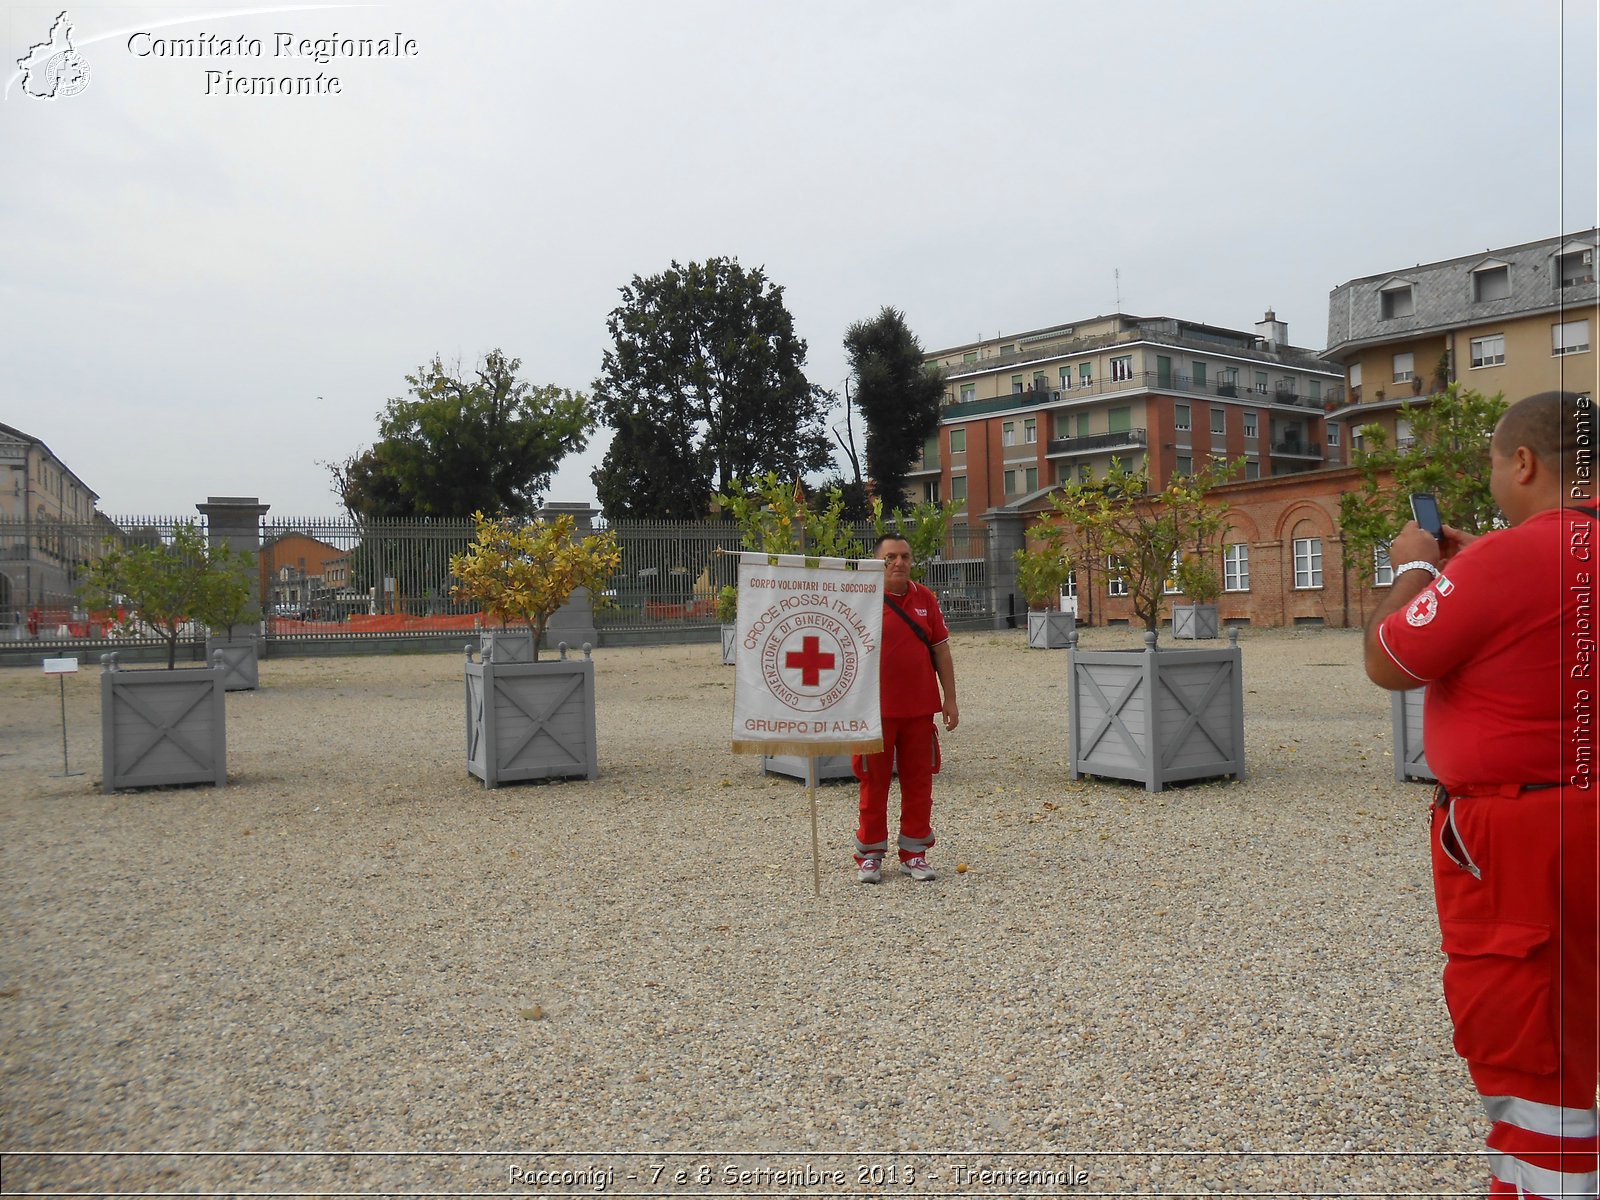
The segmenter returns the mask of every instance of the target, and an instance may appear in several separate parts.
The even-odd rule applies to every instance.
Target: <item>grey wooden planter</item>
[[[255,637],[244,637],[231,640],[217,637],[207,637],[206,648],[208,662],[220,662],[225,672],[225,691],[256,690],[259,685],[258,649],[259,643]]]
[[[732,624],[725,624],[720,626],[721,660],[723,665],[736,665],[737,626]]]
[[[102,655],[101,696],[102,724],[102,788],[107,792],[123,789],[201,783],[222,786],[226,785],[225,690],[226,668],[215,660],[209,668],[119,670],[116,653]]]
[[[776,756],[761,756],[762,773],[782,775],[804,782],[807,777],[807,757],[798,755],[780,755]],[[854,779],[850,755],[828,755],[817,757],[817,781],[822,782],[849,778]]]
[[[1398,783],[1413,779],[1434,782],[1438,780],[1427,761],[1424,752],[1423,715],[1425,688],[1391,692],[1391,709],[1393,733],[1395,777]]]
[[[568,777],[598,777],[592,647],[585,643],[583,659],[567,659],[567,644],[558,646],[560,658],[552,661],[500,663],[490,653],[474,663],[469,645],[465,667],[467,765],[470,773],[482,779],[486,788],[521,780]]]
[[[480,636],[480,646],[485,657],[492,655],[494,661],[501,665],[513,663],[529,663],[534,661],[532,630],[500,629],[496,630],[485,630]]]
[[[1144,651],[1079,651],[1077,632],[1071,634],[1068,657],[1070,778],[1088,775],[1141,781],[1153,793],[1176,781],[1226,776],[1245,778],[1242,671],[1236,630],[1230,630],[1228,649],[1157,649],[1155,634],[1146,632]]]
[[[1051,610],[1047,611],[1031,611],[1027,614],[1028,644],[1030,648],[1054,649],[1068,647],[1069,638],[1075,629],[1075,615],[1069,612]]]
[[[1172,611],[1172,630],[1174,638],[1197,639],[1216,639],[1219,635],[1220,625],[1217,605],[1213,604],[1174,605]]]

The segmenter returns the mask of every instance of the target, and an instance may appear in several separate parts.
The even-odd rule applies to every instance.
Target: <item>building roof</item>
[[[11,439],[30,446],[37,446],[67,475],[71,478],[78,487],[91,498],[91,503],[98,501],[100,495],[82,481],[40,438],[0,422],[0,440]]]
[[[1556,269],[1556,259],[1570,253],[1593,253],[1600,244],[1600,228],[1574,233],[1357,278],[1337,286],[1330,292],[1327,357],[1334,358],[1365,346],[1432,334],[1458,327],[1594,304],[1599,296],[1592,268],[1586,282],[1562,288]],[[1478,271],[1507,267],[1509,295],[1497,300],[1474,300],[1473,275]],[[1384,318],[1381,294],[1395,288],[1411,288],[1414,310],[1407,316]]]
[[[1176,347],[1211,356],[1237,358],[1338,377],[1342,373],[1315,351],[1285,344],[1271,344],[1259,334],[1166,317],[1138,317],[1125,314],[1114,314],[1038,330],[929,352],[926,361],[963,354],[998,341],[1014,342],[1016,349],[967,362],[951,363],[940,368],[947,379],[1007,369],[1035,362],[1094,352],[1117,346],[1145,342]],[[1074,332],[1083,328],[1096,328],[1109,320],[1115,327],[1086,334]]]

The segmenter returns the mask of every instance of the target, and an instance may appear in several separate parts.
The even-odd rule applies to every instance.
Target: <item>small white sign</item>
[[[43,659],[43,671],[47,674],[57,674],[76,673],[79,669],[79,660],[75,657],[65,657],[61,658],[49,658]]]

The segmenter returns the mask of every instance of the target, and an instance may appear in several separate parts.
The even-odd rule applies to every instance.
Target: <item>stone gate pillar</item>
[[[1019,622],[1025,624],[1027,607],[1017,594],[1014,552],[1025,545],[1026,518],[1024,514],[1005,508],[992,508],[983,515],[987,526],[987,570],[994,629],[1015,628]]]
[[[232,627],[228,636],[254,635],[258,630],[262,605],[262,574],[259,568],[261,547],[260,528],[261,518],[271,505],[260,503],[257,497],[213,497],[195,507],[206,518],[208,541],[211,545],[226,544],[235,554],[248,554],[257,568],[251,572],[251,606],[255,613],[248,621]]]
[[[564,640],[574,652],[585,643],[599,644],[594,620],[593,599],[588,589],[577,589],[567,602],[552,615],[546,627],[544,646],[551,649]],[[573,538],[579,540],[594,533],[593,520],[600,510],[581,502],[546,502],[538,516],[547,521],[563,516],[572,516],[574,523]]]

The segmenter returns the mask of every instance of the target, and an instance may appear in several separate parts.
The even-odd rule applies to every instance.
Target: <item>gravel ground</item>
[[[1469,1194],[1482,1187],[1481,1124],[1464,1067],[1451,1055],[1425,852],[1426,788],[1393,782],[1387,698],[1364,681],[1353,631],[1276,629],[1243,635],[1250,779],[1146,793],[1135,785],[1067,779],[1065,651],[1029,651],[1020,632],[955,636],[963,715],[936,786],[937,882],[858,886],[849,857],[854,788],[819,788],[824,883],[813,897],[806,789],[728,751],[733,679],[712,644],[598,651],[600,779],[485,790],[465,771],[459,655],[267,660],[258,691],[228,696],[229,786],[103,795],[99,789],[98,669],[67,680],[73,778],[62,778],[58,684],[35,670],[0,673],[0,856],[6,888],[0,958],[0,1140],[6,1192],[661,1192],[750,1196],[795,1190],[1091,1194]],[[1135,644],[1128,630],[1095,630],[1086,647]]]

